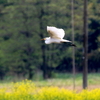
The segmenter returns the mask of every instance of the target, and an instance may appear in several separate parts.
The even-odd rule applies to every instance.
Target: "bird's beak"
[[[44,38],[40,40],[45,40],[45,38]]]

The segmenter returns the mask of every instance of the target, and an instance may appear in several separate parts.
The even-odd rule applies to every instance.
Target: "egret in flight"
[[[45,40],[46,45],[47,44],[56,43],[60,43],[67,42],[71,44],[71,46],[77,46],[70,41],[62,38],[65,36],[65,31],[63,29],[54,27],[52,26],[47,26],[47,32],[49,33],[50,37],[47,37],[40,40]]]

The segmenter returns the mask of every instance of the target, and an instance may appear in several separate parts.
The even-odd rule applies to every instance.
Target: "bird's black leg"
[[[76,46],[76,45],[72,43],[71,42],[71,46],[77,47]]]
[[[76,46],[74,43],[70,42],[65,42],[61,41],[60,43],[66,44],[66,43],[70,45],[71,46],[77,47]]]

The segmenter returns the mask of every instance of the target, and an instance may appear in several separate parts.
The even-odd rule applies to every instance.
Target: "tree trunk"
[[[47,71],[46,59],[45,46],[43,43],[42,48],[42,55],[43,63],[42,68],[43,74],[43,78],[46,79],[48,78]]]
[[[88,50],[88,32],[87,27],[88,29],[87,20],[87,0],[84,0],[84,16],[83,23],[84,21],[83,32],[83,54],[84,52],[83,57],[83,64],[84,62],[83,67],[83,88],[86,89],[87,87],[87,79],[88,65],[88,56],[87,58],[88,54],[87,56]]]
[[[31,80],[33,77],[33,70],[31,69],[29,69],[29,78],[27,79]]]

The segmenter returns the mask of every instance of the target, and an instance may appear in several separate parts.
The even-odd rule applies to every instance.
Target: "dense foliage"
[[[2,80],[4,76],[9,75],[14,75],[26,77],[26,74],[29,79],[32,79],[33,75],[38,71],[36,70],[42,70],[43,74],[43,77],[46,78],[51,77],[51,72],[54,68],[55,69],[59,71],[66,71],[70,72],[72,69],[72,48],[67,44],[55,44],[45,45],[44,42],[41,42],[40,39],[49,35],[46,31],[46,27],[47,25],[52,26],[54,26],[65,29],[66,34],[65,38],[71,40],[72,33],[71,28],[71,1],[69,0],[0,0],[0,77]],[[100,61],[99,63],[100,55],[100,44],[99,46],[100,38],[100,14],[99,10],[100,8],[100,4],[99,0],[89,0],[88,5],[88,12],[89,34],[89,55],[89,71],[98,71],[100,67]],[[76,51],[76,67],[77,71],[82,71],[82,67],[83,45],[82,38],[83,40],[82,34],[83,36],[83,1],[75,0],[74,10],[75,34],[75,42],[77,46]],[[96,68],[93,66],[97,64]]]

